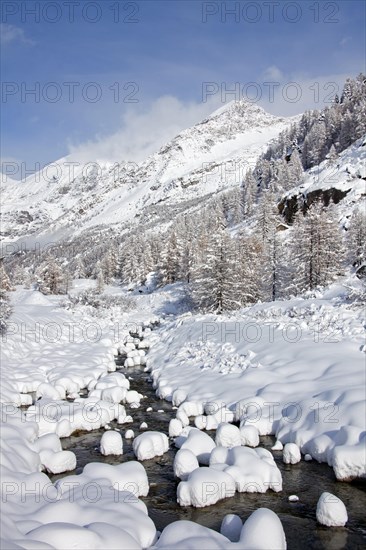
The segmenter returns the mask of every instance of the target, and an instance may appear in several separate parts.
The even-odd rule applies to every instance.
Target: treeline
[[[366,221],[364,212],[355,212],[345,235],[341,232],[332,205],[326,208],[320,203],[313,204],[305,216],[299,211],[291,227],[286,226],[277,206],[284,192],[301,183],[304,171],[326,159],[331,163],[336,162],[337,155],[366,132],[366,76],[360,74],[355,80],[347,80],[341,97],[335,99],[335,103],[321,111],[308,112],[277,139],[259,159],[254,169],[246,174],[242,185],[219,194],[207,202],[206,206],[177,217],[166,231],[147,231],[142,224],[127,235],[115,235],[111,230],[82,236],[71,243],[61,243],[43,254],[30,253],[10,258],[7,262],[12,284],[36,285],[45,294],[67,293],[73,278],[93,278],[97,280],[97,288],[101,292],[105,284],[117,281],[133,286],[149,283],[151,287],[181,282],[185,284],[194,304],[201,309],[213,311],[231,310],[262,300],[275,300],[328,284],[342,273],[347,263],[359,266],[365,259]]]

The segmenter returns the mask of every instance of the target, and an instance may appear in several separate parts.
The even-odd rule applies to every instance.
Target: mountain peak
[[[261,107],[255,103],[247,99],[243,98],[239,100],[233,100],[223,105],[217,109],[209,115],[208,119],[215,118],[224,114],[228,113],[235,114],[233,113],[243,114],[246,112],[251,112],[262,113],[272,117]]]

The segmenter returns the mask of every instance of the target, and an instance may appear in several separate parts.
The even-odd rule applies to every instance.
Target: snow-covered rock
[[[42,464],[49,473],[55,474],[59,474],[67,471],[71,471],[76,468],[77,460],[75,454],[71,451],[66,450],[64,451],[59,451],[55,452],[51,450],[42,450],[40,453],[40,459]]]
[[[143,396],[141,394],[134,390],[128,390],[126,394],[125,401],[127,404],[138,403],[139,403]]]
[[[179,449],[175,456],[173,465],[174,475],[184,481],[188,478],[189,474],[199,467],[199,464],[197,458],[190,449]]]
[[[157,550],[170,550],[174,549],[181,550],[187,550],[185,549],[195,550],[200,548],[210,550],[225,550],[230,547],[230,541],[224,536],[218,532],[201,525],[192,521],[181,520],[172,523],[165,527],[156,545]]]
[[[340,527],[345,525],[348,520],[348,516],[346,508],[343,502],[339,498],[332,494],[328,492],[323,492],[319,499],[317,504],[316,515],[317,521],[321,524],[330,527]]]
[[[183,426],[180,420],[176,418],[175,419],[171,419],[169,425],[169,437],[175,437],[180,436],[183,430]]]
[[[160,456],[167,452],[169,448],[169,442],[168,437],[164,433],[153,431],[148,431],[136,437],[133,442],[133,449],[136,456],[139,460],[147,460],[155,457],[156,456]]]
[[[100,450],[101,454],[106,456],[109,455],[123,455],[123,443],[121,434],[118,431],[110,430],[102,435],[100,443]]]
[[[236,447],[229,449],[222,447],[217,447],[211,452],[210,463],[210,467],[221,469],[232,476],[236,484],[236,490],[239,492],[258,492],[263,493],[270,489],[277,492],[282,491],[282,476],[270,452],[262,448]]]
[[[266,508],[259,508],[251,514],[242,527],[240,538],[240,547],[250,550],[286,550],[287,546],[286,539],[282,524],[278,516],[272,511]]]
[[[257,430],[256,426],[250,425],[245,425],[240,428],[241,445],[252,447],[256,447],[258,446],[260,441],[258,429]]]
[[[183,412],[187,417],[195,417],[203,414],[203,404],[199,401],[185,401],[179,405],[178,407],[177,416],[179,412]]]
[[[286,464],[295,464],[301,461],[301,455],[299,447],[294,443],[288,443],[284,446],[283,453],[283,462]]]
[[[193,471],[188,477],[187,481],[181,481],[178,486],[177,491],[177,500],[180,506],[186,506],[203,507],[212,505],[221,500],[235,495],[235,481],[229,474],[209,467],[201,467]]]
[[[210,456],[212,451],[215,447],[215,443],[209,435],[197,429],[193,428],[189,432],[187,436],[184,441],[180,447],[182,449],[189,449],[196,456],[199,463],[201,464],[208,465],[210,460]],[[177,439],[176,444],[177,446]]]
[[[226,423],[220,423],[216,431],[216,435],[215,440],[216,445],[230,448],[241,445],[241,433],[238,427],[232,424]]]

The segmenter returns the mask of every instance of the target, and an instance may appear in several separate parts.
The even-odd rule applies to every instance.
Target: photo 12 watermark
[[[264,101],[270,104],[280,101],[293,104],[299,103],[305,95],[313,104],[330,105],[335,103],[340,92],[340,88],[338,83],[333,81],[322,83],[318,81],[314,81],[306,84],[295,81],[288,81],[283,82],[266,80],[261,82],[252,81],[246,82],[220,82],[210,81],[202,82],[201,93],[201,99],[204,104],[214,97],[224,104],[232,101],[237,102],[244,100],[253,104]]]
[[[314,2],[308,1],[304,2],[252,1],[206,1],[201,3],[201,19],[202,23],[207,24],[218,22],[225,24],[233,23],[250,25],[260,23],[267,23],[274,24],[279,22],[283,22],[292,25],[303,21],[315,23],[336,24],[340,22],[339,16],[340,8],[337,2]]]
[[[89,24],[94,25],[102,21],[118,24],[135,24],[140,23],[142,2],[117,0],[111,1],[76,1],[72,0],[56,1],[35,1],[31,0],[17,1],[6,0],[1,3],[1,22],[4,24],[11,24],[19,20],[22,24],[31,23],[39,23],[54,24],[61,23],[80,24],[80,21]]]

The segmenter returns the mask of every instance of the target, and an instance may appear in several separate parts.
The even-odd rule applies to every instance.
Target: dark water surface
[[[190,507],[182,508],[176,502],[176,489],[178,482],[174,477],[172,464],[177,450],[172,443],[168,452],[162,456],[142,462],[146,470],[150,485],[149,496],[140,499],[145,502],[157,529],[161,531],[165,526],[176,520],[190,520],[219,531],[222,519],[226,514],[234,513],[240,516],[243,521],[255,510],[260,507],[267,507],[278,514],[282,522],[286,535],[288,549],[324,549],[328,550],[349,549],[366,549],[366,480],[349,483],[337,482],[332,469],[328,466],[314,461],[308,462],[302,461],[295,465],[283,465],[281,451],[272,451],[283,478],[283,492],[277,493],[268,490],[266,494],[252,493],[236,493],[234,497],[219,502],[213,506],[198,509]],[[134,429],[135,437],[141,433],[139,427],[142,422],[146,422],[149,429],[168,433],[168,423],[176,415],[170,403],[159,399],[156,395],[147,373],[143,372],[143,367],[119,369],[130,378],[131,388],[147,397],[141,401],[140,409],[132,409],[126,404],[126,410],[133,418],[135,422],[121,426],[111,422],[111,427],[116,427],[123,435],[126,429]],[[123,438],[124,454],[118,457],[100,455],[99,444],[104,429],[72,436],[61,440],[63,448],[71,450],[76,454],[78,467],[76,471],[52,477],[52,481],[70,474],[80,473],[86,464],[92,462],[102,462],[110,464],[118,464],[135,459],[131,442]],[[349,520],[345,528],[326,528],[317,524],[315,515],[318,498],[325,491],[329,491],[339,497],[347,508]],[[270,449],[275,440],[274,436],[261,437],[261,446]],[[288,497],[293,494],[299,497],[299,502],[289,502]],[[146,412],[146,408],[152,406],[153,412]]]

